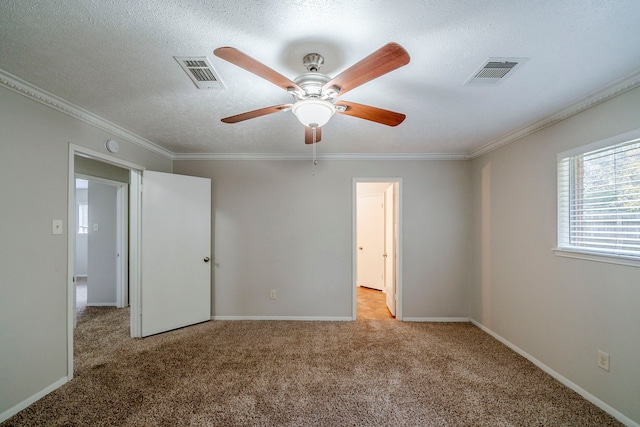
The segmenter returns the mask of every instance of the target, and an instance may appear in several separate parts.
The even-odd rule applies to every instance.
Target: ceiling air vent
[[[495,85],[499,84],[514,73],[514,71],[527,61],[530,58],[489,58],[480,69],[475,72],[467,81],[464,85]]]
[[[225,87],[207,57],[174,57],[197,87],[201,89],[224,89]]]

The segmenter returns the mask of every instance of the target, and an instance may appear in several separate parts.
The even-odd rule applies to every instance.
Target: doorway
[[[67,325],[68,330],[67,351],[67,379],[73,379],[73,365],[74,343],[73,336],[76,317],[76,261],[77,230],[70,225],[77,224],[76,177],[107,181],[116,188],[117,207],[117,229],[126,231],[118,233],[117,242],[117,253],[122,261],[117,263],[119,267],[116,272],[117,279],[121,284],[116,291],[116,305],[125,306],[129,301],[131,305],[130,323],[132,332],[137,326],[136,291],[139,287],[139,210],[140,177],[144,168],[129,162],[109,156],[93,150],[71,144],[69,144],[68,215],[68,241],[67,270],[68,274]],[[116,170],[116,176],[109,175],[108,169]],[[84,226],[94,228],[88,218]],[[130,295],[124,289],[127,282],[131,291]],[[94,164],[87,169],[87,162]],[[97,226],[100,231],[100,223]]]
[[[76,325],[78,315],[82,314],[87,306],[111,306],[121,308],[128,307],[128,176],[129,172],[123,169],[101,165],[91,168],[96,162],[76,158],[76,170],[83,170],[84,174],[76,173],[75,204],[75,224],[76,242],[75,255]],[[112,175],[120,181],[89,175],[95,170],[96,174]]]
[[[374,319],[394,318],[402,320],[401,293],[401,212],[401,195],[402,181],[398,178],[353,178],[353,253],[353,319],[365,318]]]

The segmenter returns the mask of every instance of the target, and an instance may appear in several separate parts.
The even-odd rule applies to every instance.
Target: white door
[[[356,239],[358,248],[357,255],[357,281],[359,285],[375,289],[382,290],[384,285],[384,195],[382,194],[358,197],[357,202],[357,234]]]
[[[394,221],[394,186],[392,183],[385,191],[385,216],[384,223],[385,237],[384,269],[386,300],[387,307],[393,316],[395,316],[396,307],[395,300],[395,262],[394,240],[395,242]]]
[[[144,171],[142,185],[141,276],[140,284],[141,333],[143,337],[210,320],[211,316],[210,246],[211,234],[211,184],[209,179],[149,171]]]

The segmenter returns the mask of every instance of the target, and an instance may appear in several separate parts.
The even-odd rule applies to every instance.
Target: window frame
[[[559,153],[557,156],[557,172],[556,176],[557,182],[557,232],[556,247],[552,249],[557,256],[623,265],[636,267],[640,267],[640,255],[610,253],[606,252],[567,245],[563,242],[568,242],[569,232],[568,223],[570,218],[569,209],[570,197],[562,192],[566,190],[566,184],[562,182],[563,167],[563,161],[567,158],[597,150],[615,146],[627,142],[633,142],[640,139],[640,128],[632,131],[601,140]],[[569,173],[572,179],[575,177],[573,168],[570,168]]]
[[[76,233],[80,235],[87,235],[89,232],[88,209],[88,202],[77,202],[77,226]],[[86,211],[86,225],[83,225],[82,214],[83,206]]]

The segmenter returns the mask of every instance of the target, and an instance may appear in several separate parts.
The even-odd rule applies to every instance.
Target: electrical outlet
[[[276,290],[272,290],[274,289],[270,290],[270,295],[269,293],[270,299],[276,299]]]
[[[598,350],[597,355],[597,366],[606,371],[610,371],[609,364],[609,354],[602,352],[604,351]]]

